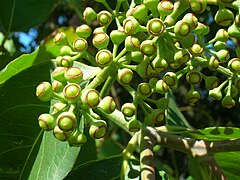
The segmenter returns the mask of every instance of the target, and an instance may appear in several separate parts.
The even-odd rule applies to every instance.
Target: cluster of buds
[[[53,83],[42,82],[37,88],[37,96],[45,102],[55,98],[58,102],[53,107],[53,114],[44,114],[39,117],[39,125],[46,130],[54,129],[55,138],[62,140],[67,140],[74,145],[78,142],[86,142],[86,138],[79,126],[83,124],[90,126],[89,131],[94,138],[101,138],[106,132],[106,123],[94,112],[94,108],[100,108],[106,113],[112,113],[117,106],[112,97],[106,95],[115,80],[132,96],[132,101],[124,103],[120,109],[125,118],[129,131],[137,132],[144,123],[149,126],[160,126],[167,120],[168,100],[166,94],[178,88],[181,78],[189,84],[186,98],[190,105],[195,105],[201,97],[197,87],[202,85],[203,80],[206,89],[214,100],[220,100],[223,107],[230,108],[235,105],[235,100],[239,98],[240,80],[240,47],[235,48],[237,57],[230,55],[226,42],[240,37],[240,15],[232,12],[230,8],[237,8],[233,1],[222,0],[214,3],[220,7],[213,19],[221,27],[217,32],[214,38],[206,43],[204,36],[210,32],[208,25],[199,22],[196,14],[206,12],[208,0],[173,2],[168,0],[147,0],[137,1],[129,6],[127,1],[117,0],[115,10],[111,9],[105,0],[96,0],[108,8],[97,13],[93,8],[88,7],[83,11],[83,16],[86,23],[76,28],[76,33],[79,37],[70,45],[65,34],[61,32],[54,37],[54,42],[61,47],[59,56],[55,58],[57,67],[52,73]],[[88,85],[83,86],[84,77],[81,69],[74,66],[74,62],[82,58],[87,60],[93,65],[97,65],[101,70],[97,76],[93,78]],[[95,55],[88,53],[88,45],[90,41],[95,49]],[[218,80],[215,71],[227,78],[222,83]],[[92,21],[97,22],[99,26],[93,30],[90,26]],[[205,75],[203,69],[214,71],[213,75]],[[117,28],[108,33],[109,28],[113,23]],[[139,118],[139,108],[144,114],[144,118]],[[180,15],[188,9],[193,12]],[[96,88],[101,87],[103,93],[99,93]],[[143,82],[138,83],[139,76]]]

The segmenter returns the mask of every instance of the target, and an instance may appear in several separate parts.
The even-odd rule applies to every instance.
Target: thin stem
[[[109,92],[112,86],[115,81],[115,78],[111,76],[109,76],[105,82],[100,92],[100,97],[102,97],[102,98],[106,96]]]

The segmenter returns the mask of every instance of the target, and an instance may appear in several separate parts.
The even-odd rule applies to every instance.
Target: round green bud
[[[204,36],[208,34],[210,31],[210,30],[209,26],[202,23],[198,22],[198,26],[193,30],[193,32],[200,36]]]
[[[158,124],[163,122],[166,118],[166,117],[165,113],[163,109],[154,109],[151,113],[152,119],[153,117],[154,122]]]
[[[123,29],[120,29],[116,30],[112,30],[110,34],[110,38],[113,43],[113,44],[118,45],[120,45],[124,40],[127,36],[124,31]]]
[[[141,129],[142,125],[141,124],[138,120],[134,119],[130,120],[127,124],[127,127],[130,132],[137,132]]]
[[[63,57],[62,56],[58,56],[57,58],[56,56],[55,62],[57,67],[62,67],[62,66],[61,62]]]
[[[173,72],[169,72],[165,73],[165,75],[163,76],[163,80],[170,88],[177,85],[178,81],[177,75]]]
[[[100,67],[105,67],[109,65],[112,61],[113,59],[112,54],[109,50],[105,49],[101,49],[103,50],[98,51],[98,53],[97,53],[95,58],[97,63]]]
[[[226,43],[221,41],[216,41],[213,46],[214,50],[219,51],[223,49],[226,49]]]
[[[81,94],[81,100],[83,104],[84,107],[91,108],[97,107],[100,102],[100,96],[98,91],[94,89],[84,89]]]
[[[147,26],[147,30],[150,35],[157,36],[161,35],[164,31],[164,24],[162,20],[158,18],[155,18],[151,19],[149,22],[148,20]]]
[[[207,0],[189,0],[189,4],[192,11],[196,13],[201,13],[205,11],[207,6]]]
[[[156,85],[156,84],[158,80],[157,78],[153,77],[154,78],[150,78],[149,83],[150,87],[153,89],[155,89]]]
[[[94,29],[93,34],[94,36],[99,33],[106,33],[106,29],[103,27],[98,27]]]
[[[217,88],[211,89],[209,92],[209,97],[210,95],[213,99],[217,100],[221,100],[222,99],[222,95],[221,90],[218,86]]]
[[[66,104],[61,102],[58,102],[54,104],[52,110],[52,114],[56,114],[66,110],[67,105]]]
[[[134,35],[140,31],[140,25],[138,21],[132,16],[130,16],[126,18],[123,22],[123,26],[124,32],[128,35]]]
[[[190,25],[188,24],[189,23],[183,20],[179,20],[174,26],[174,32],[176,36],[181,37],[186,37],[190,32]]]
[[[192,45],[194,46],[191,47],[191,51],[193,54],[193,55],[197,56],[202,54],[204,50],[202,46],[196,43]]]
[[[83,79],[83,74],[82,70],[78,67],[72,67],[68,68],[65,72],[64,76],[67,81],[71,83],[75,83],[79,84]]]
[[[124,69],[120,69],[118,70],[117,79],[118,83],[122,85],[126,85],[130,83],[133,78],[133,71],[127,68],[122,68]]]
[[[63,32],[58,32],[54,37],[54,38],[53,40],[55,44],[60,45],[67,45],[68,43],[67,37],[65,33]]]
[[[195,35],[193,33],[189,33],[186,37],[182,38],[179,40],[182,46],[187,49],[191,48],[195,43],[196,42],[195,39]]]
[[[57,93],[58,93],[62,92],[64,87],[63,83],[60,82],[56,80],[55,79],[52,83],[52,90]]]
[[[140,47],[140,41],[137,37],[131,36],[127,36],[125,40],[125,47],[127,51],[138,51]]]
[[[56,139],[62,141],[66,141],[69,137],[69,133],[67,132],[62,131],[58,126],[55,126],[54,131],[53,129],[53,134]]]
[[[164,1],[160,1],[157,6],[158,13],[163,16],[165,16],[169,15],[173,12],[174,8],[174,6],[172,2],[168,0],[162,0]]]
[[[227,62],[228,62],[228,61],[230,57],[229,51],[225,49],[222,49],[216,53],[217,58],[219,59],[220,63]]]
[[[142,83],[140,83],[137,88],[137,93],[138,91],[139,95],[143,96],[148,97],[152,94],[152,89],[150,85],[148,84],[150,83],[144,82]]]
[[[74,83],[70,83],[66,85],[63,90],[63,94],[65,98],[71,102],[77,102],[80,96],[81,91],[81,87],[78,84]]]
[[[97,120],[93,122],[92,121],[90,128],[89,127],[89,132],[90,136],[94,139],[99,139],[105,136],[105,135],[107,131],[107,125],[105,121],[101,120]]]
[[[234,22],[228,29],[227,31],[228,31],[229,36],[236,38],[240,38],[240,30],[236,25]]]
[[[102,48],[106,48],[108,46],[109,42],[109,37],[106,33],[102,32],[98,32],[100,33],[96,33],[94,36],[92,41],[94,46],[97,48],[101,49]]]
[[[64,74],[65,74],[67,68],[65,67],[57,67],[52,73],[52,75],[53,79],[54,79],[62,83],[65,83],[66,81]]]
[[[137,66],[136,71],[140,77],[145,78],[152,77],[154,75],[154,71],[151,65],[150,64],[149,60],[147,56],[146,55],[142,62],[140,62]]]
[[[57,124],[60,129],[65,132],[68,132],[74,130],[76,126],[77,122],[76,115],[75,117],[74,113],[70,112],[62,112],[57,118]]]
[[[210,60],[209,61],[209,65],[208,65],[210,70],[214,70],[218,68],[219,67],[219,63],[220,63],[217,57],[215,56],[211,56]]]
[[[237,96],[238,95],[238,91],[239,91],[237,87],[235,85],[231,85],[230,92],[231,97],[233,98]],[[229,86],[228,86],[224,89],[224,93],[227,94],[229,89]]]
[[[174,57],[174,61],[180,63],[178,64],[183,64],[189,61],[190,59],[190,55],[186,49],[180,49],[179,51],[175,53]]]
[[[76,39],[73,43],[73,48],[78,51],[82,52],[86,50],[88,48],[88,44],[86,40],[82,38],[78,38],[80,39]]]
[[[233,98],[229,95],[226,95],[221,101],[221,103],[224,108],[228,108],[229,109],[235,106],[235,102]]]
[[[42,101],[49,101],[53,98],[54,94],[54,91],[52,89],[52,85],[48,82],[42,82],[37,86],[36,91],[36,96]]]
[[[186,75],[186,79],[189,84],[198,84],[200,83],[202,79],[202,75],[200,71],[196,69],[193,69],[189,71]]]
[[[207,90],[209,90],[213,89],[217,87],[219,82],[218,78],[215,76],[209,76],[205,78],[204,77],[205,82],[205,86]]]
[[[231,59],[228,63],[228,68],[233,72],[238,72],[239,74],[240,70],[240,59],[238,58],[235,58]]]
[[[68,141],[70,145],[77,146],[83,146],[81,145],[86,144],[87,140],[87,137],[78,130],[77,130],[73,132],[69,135]]]
[[[156,46],[154,42],[151,40],[145,40],[141,43],[140,48],[140,50],[143,54],[147,56],[151,56],[155,54],[157,50],[156,51]]]
[[[76,29],[76,34],[81,38],[87,39],[90,35],[91,35],[92,31],[91,27],[86,24],[85,24],[78,26]]]
[[[138,62],[138,63],[143,61],[143,57],[144,55],[140,52],[142,51],[132,51],[128,53],[126,58],[134,62]]]
[[[124,116],[129,117],[131,117],[135,115],[136,113],[136,106],[132,103],[127,103],[123,104],[121,108],[121,112],[122,112]]]
[[[159,73],[166,70],[168,67],[168,62],[164,59],[162,59],[157,56],[157,57],[153,59],[155,60],[152,60],[151,64],[154,69],[155,70]]]
[[[105,113],[110,114],[116,109],[116,103],[112,97],[111,96],[107,96],[103,98],[100,102],[98,106],[98,107],[104,111]]]
[[[158,80],[155,87],[156,92],[160,93],[161,94],[165,94],[169,91],[169,87],[164,80]]]
[[[200,95],[198,91],[194,90],[194,88],[191,88],[187,93],[187,99],[190,105],[193,106],[194,106],[196,102],[200,99]]]
[[[135,6],[135,8],[133,8],[129,16],[133,16],[135,18],[140,21],[147,22],[148,20],[148,11],[145,5],[144,4],[140,4],[140,5]]]
[[[60,49],[60,55],[62,56],[69,55],[67,56],[71,55],[75,55],[77,53],[73,51],[72,51],[71,47],[70,47],[67,45],[63,45]]]
[[[111,13],[108,12],[108,11],[102,10],[104,11],[100,11],[97,15],[97,20],[101,26],[106,26],[110,24],[112,20],[112,16]]]
[[[216,34],[215,37],[216,40],[219,41],[225,42],[229,39],[229,35],[227,31],[224,29],[219,29]]]
[[[49,131],[54,129],[56,122],[55,124],[55,120],[54,117],[50,114],[41,114],[38,118],[39,126],[44,130]]]
[[[183,20],[187,22],[189,25],[191,30],[195,30],[193,29],[197,28],[198,24],[198,20],[196,16],[192,13],[188,13],[184,15]]]
[[[216,23],[221,26],[227,26],[231,24],[234,20],[234,15],[229,9],[223,8],[219,8],[219,9],[215,15],[215,17],[214,18]]]
[[[96,19],[97,17],[97,13],[90,7],[86,7],[86,8],[83,13],[83,19],[88,22],[90,22]]]
[[[159,0],[143,0],[143,3],[149,10],[153,10],[153,8],[157,8],[157,6],[159,2]]]
[[[73,57],[69,56],[66,55],[66,56],[56,58],[56,62],[57,66],[64,67],[69,67],[73,66],[73,63],[75,59]]]

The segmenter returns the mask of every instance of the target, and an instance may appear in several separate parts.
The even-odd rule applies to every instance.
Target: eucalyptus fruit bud
[[[54,131],[53,129],[53,134],[56,139],[62,141],[66,141],[69,137],[69,133],[67,132],[62,131],[58,126],[55,126]]]
[[[152,94],[152,89],[150,85],[148,84],[150,83],[142,82],[144,83],[140,83],[137,88],[137,93],[138,91],[139,95],[143,96],[148,97]]]
[[[162,20],[158,18],[155,18],[151,19],[149,22],[148,20],[147,26],[147,30],[150,35],[157,36],[161,35],[164,31],[164,24]]]
[[[193,46],[191,48],[191,52],[196,56],[198,56],[202,54],[204,50],[202,46],[198,44],[193,44]]]
[[[180,41],[182,46],[187,49],[191,48],[194,44],[196,42],[195,39],[195,35],[193,33],[189,33],[186,37],[180,39],[179,41]]]
[[[173,72],[169,72],[165,73],[165,75],[163,76],[163,80],[170,88],[177,85],[178,81],[177,75]]]
[[[118,83],[122,85],[126,85],[130,83],[133,78],[133,74],[132,70],[125,68],[121,69],[118,70],[117,79]]]
[[[234,84],[237,89],[240,90],[240,78],[238,77],[234,79]]]
[[[229,86],[229,85],[224,89],[224,93],[231,96],[233,98],[237,96],[239,91],[237,87],[234,85]]]
[[[221,101],[221,103],[224,108],[228,108],[229,109],[235,106],[235,102],[233,98],[229,95],[226,95]]]
[[[72,51],[71,47],[67,45],[63,45],[60,49],[60,55],[62,56],[69,55],[67,56],[74,55],[78,52],[76,52]]]
[[[54,104],[52,110],[52,114],[56,114],[62,112],[62,111],[66,111],[67,105],[66,104],[61,102],[58,102]]]
[[[97,15],[97,21],[101,24],[99,25],[106,26],[110,24],[112,20],[112,16],[110,12],[103,10],[104,11],[100,11]]]
[[[120,45],[124,40],[127,36],[124,31],[123,29],[120,29],[116,30],[112,30],[110,34],[110,38],[113,43],[113,44],[118,45]]]
[[[76,39],[73,43],[73,48],[78,51],[81,52],[85,51],[88,47],[88,44],[86,40],[82,38],[80,38]]]
[[[81,145],[86,144],[87,140],[86,136],[83,134],[78,130],[77,130],[73,132],[69,135],[68,141],[70,145],[77,146],[83,146]]]
[[[83,79],[83,73],[81,69],[77,67],[71,67],[69,68],[65,71],[64,76],[67,81],[71,83],[74,83],[79,84]]]
[[[218,88],[215,88],[209,91],[209,97],[210,95],[213,99],[217,100],[221,100],[222,98],[221,88],[217,87]]]
[[[131,36],[127,36],[125,40],[125,47],[127,51],[138,51],[140,47],[140,41],[137,37]]]
[[[163,16],[165,16],[169,15],[173,12],[174,8],[174,6],[172,2],[168,0],[162,0],[164,1],[160,1],[157,6],[158,13]]]
[[[127,123],[127,127],[130,132],[137,132],[141,129],[142,125],[141,124],[138,120],[134,119],[132,119]]]
[[[229,36],[236,38],[240,38],[240,30],[236,25],[234,22],[228,29]]]
[[[100,102],[100,96],[98,91],[94,89],[84,89],[81,94],[81,100],[84,107],[91,108],[97,107]]]
[[[204,12],[207,6],[207,0],[189,0],[189,4],[192,11],[196,13],[200,13]]]
[[[98,51],[98,53],[97,53],[95,58],[97,63],[100,67],[105,67],[109,65],[109,63],[110,65],[113,59],[112,54],[109,50],[105,49],[101,49],[103,50]]]
[[[109,37],[106,33],[102,32],[98,32],[100,33],[96,33],[93,38],[93,40],[92,38],[93,44],[95,47],[100,49],[105,48],[108,46],[109,42]]]
[[[230,70],[230,71],[234,72],[238,72],[239,74],[240,70],[240,59],[238,58],[235,58],[231,59],[228,63],[228,67]]]
[[[201,72],[200,71],[196,69],[193,69],[189,71],[186,75],[186,79],[189,84],[199,84],[201,82],[202,78]]]
[[[67,68],[65,67],[58,67],[51,73],[53,78],[54,79],[60,82],[65,83],[66,81],[64,74],[65,74]]]
[[[64,97],[71,102],[73,102],[73,103],[78,101],[80,96],[81,91],[81,87],[78,84],[74,83],[70,83],[66,85],[63,90]]]
[[[137,66],[136,71],[140,77],[145,78],[152,77],[154,71],[153,70],[151,66],[148,58],[145,57],[147,57],[146,55],[142,62],[140,62]]]
[[[234,22],[236,26],[236,27],[240,28],[240,14],[237,14],[235,17],[235,21]]]
[[[169,99],[168,99],[164,97],[161,98],[157,100],[157,105],[158,109],[167,110],[169,103]]]
[[[139,32],[141,28],[140,29],[140,25],[139,22],[132,16],[130,16],[126,18],[123,22],[123,28],[126,34],[129,35],[134,35]]]
[[[216,76],[209,76],[204,78],[205,82],[205,86],[207,90],[210,90],[216,88],[218,85],[219,80],[218,79]]]
[[[226,7],[221,8],[223,7],[220,7],[216,14],[214,18],[216,23],[219,25],[223,26],[227,26],[231,24],[234,20],[234,15],[230,10],[225,8]]]
[[[94,139],[99,139],[105,136],[105,135],[107,131],[107,125],[105,121],[101,120],[96,120],[92,122],[90,128],[89,127],[89,132],[90,136]]]
[[[156,46],[154,42],[151,40],[145,40],[141,43],[140,47],[140,51],[147,56],[151,56],[155,54],[157,50],[156,51]]]
[[[55,44],[60,45],[68,45],[68,42],[66,34],[63,32],[58,32],[54,37],[53,41],[54,41]]]
[[[187,99],[190,105],[194,106],[196,102],[200,99],[200,95],[198,91],[197,91],[193,88],[192,88],[188,91],[187,95]]]
[[[164,80],[158,80],[156,84],[155,90],[157,90],[155,91],[161,94],[165,94],[169,91],[169,87]]]
[[[162,59],[157,56],[151,63],[151,64],[155,71],[156,70],[158,73],[164,71],[168,68],[168,62],[164,59]]]
[[[225,42],[229,39],[229,35],[227,31],[224,29],[219,29],[216,34],[214,39],[217,41],[220,41]]]
[[[105,113],[110,114],[116,109],[116,104],[114,100],[111,96],[107,96],[103,98],[100,102],[98,106],[98,107],[104,111]]]
[[[60,129],[65,132],[68,132],[74,130],[76,126],[77,122],[76,115],[75,117],[74,113],[70,112],[62,112],[57,118],[57,124]]]
[[[97,13],[90,7],[86,7],[83,13],[83,19],[88,22],[90,22],[96,19],[97,17]]]
[[[42,101],[49,101],[53,98],[54,94],[54,91],[52,89],[52,85],[48,82],[42,82],[37,86],[36,91],[36,96]]]
[[[75,59],[74,57],[69,56],[65,55],[67,56],[64,56],[60,58],[56,59],[56,62],[57,66],[64,67],[69,67],[73,66],[73,63]]]
[[[178,64],[182,64],[188,62],[190,59],[190,55],[186,49],[180,49],[179,51],[175,53],[174,57],[174,61],[180,63]]]
[[[226,49],[226,43],[221,41],[216,41],[213,46],[214,50],[219,51],[223,49]]]
[[[90,35],[91,35],[92,31],[91,27],[86,24],[85,24],[78,26],[76,29],[76,34],[81,38],[87,39]]]
[[[50,114],[41,114],[38,118],[39,126],[44,130],[49,131],[53,129],[54,129],[55,125],[56,125],[54,117]]]
[[[140,21],[147,22],[148,20],[148,11],[145,5],[143,4],[139,4],[141,5],[134,6],[136,7],[132,9],[131,16],[132,16]]]
[[[59,93],[63,91],[64,86],[63,83],[60,82],[56,80],[55,79],[52,83],[52,89],[55,93]]]
[[[221,63],[225,62],[229,62],[228,61],[230,57],[229,51],[224,49],[222,49],[216,53],[217,58],[218,58]]]
[[[174,26],[174,32],[176,36],[181,37],[186,37],[190,32],[190,25],[188,24],[189,23],[183,20],[179,20]]]
[[[135,115],[136,113],[136,106],[132,103],[127,103],[123,104],[121,108],[121,112],[122,112],[124,116],[129,117],[131,117]]]
[[[211,56],[210,60],[209,61],[209,69],[214,70],[218,68],[219,67],[219,63],[220,63],[217,57],[215,56]]]
[[[193,29],[197,28],[198,24],[198,20],[196,16],[192,13],[188,13],[184,15],[183,20],[187,22],[189,25],[191,30],[195,30]]]
[[[200,36],[204,36],[208,34],[210,31],[210,30],[209,26],[202,23],[198,22],[198,26],[193,30],[193,32]]]
[[[138,63],[142,62],[144,57],[143,58],[144,55],[140,52],[142,51],[132,51],[128,53],[126,57],[128,59],[134,62],[138,62]]]

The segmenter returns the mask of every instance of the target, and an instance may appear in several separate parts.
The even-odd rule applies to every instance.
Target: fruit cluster
[[[89,127],[89,133],[94,138],[102,138],[106,132],[107,125],[93,109],[99,108],[109,114],[115,110],[116,104],[112,97],[107,95],[111,86],[115,80],[132,96],[132,101],[122,105],[120,109],[126,120],[129,131],[135,132],[141,129],[142,123],[151,126],[160,126],[167,120],[168,99],[165,95],[171,90],[178,88],[179,79],[184,78],[189,85],[189,89],[186,97],[190,105],[194,105],[200,98],[200,94],[196,88],[202,81],[213,99],[221,101],[222,106],[228,108],[235,106],[235,100],[239,98],[240,80],[240,47],[235,48],[237,57],[231,57],[226,42],[235,42],[240,36],[240,15],[235,13],[236,9],[235,1],[229,0],[212,1],[204,0],[186,0],[173,2],[168,0],[144,0],[134,1],[129,5],[127,0],[117,0],[115,10],[111,9],[106,0],[94,0],[103,4],[107,10],[103,10],[97,13],[93,8],[87,7],[82,14],[86,23],[76,28],[76,33],[79,37],[70,45],[65,33],[60,31],[54,38],[54,42],[61,47],[59,55],[55,60],[57,68],[52,73],[53,83],[43,82],[37,87],[37,97],[43,101],[56,100],[51,114],[42,114],[39,118],[39,126],[46,130],[53,130],[55,138],[63,141],[67,140],[71,145],[80,145],[86,143],[86,138],[83,132],[82,126]],[[205,42],[205,37],[210,31],[208,25],[200,22],[197,17],[197,13],[202,13],[206,10],[208,3],[218,6],[218,10],[213,19],[220,28],[216,33],[215,37],[208,42]],[[83,85],[83,73],[81,69],[74,66],[74,62],[83,58],[88,60],[92,65],[96,65],[102,69],[100,73],[92,79],[89,84]],[[132,82],[136,76],[144,80],[134,87]],[[95,55],[91,55],[88,51],[89,44],[97,49]],[[144,113],[143,123],[138,119],[138,108]],[[224,76],[224,81],[220,83],[215,71]],[[94,20],[100,26],[93,30],[90,25]],[[211,71],[213,75],[205,75],[203,69]],[[154,98],[153,94],[161,94],[159,99]],[[96,88],[101,87],[104,93],[99,93]],[[112,30],[114,26],[118,27]]]

